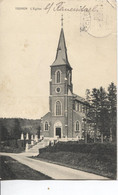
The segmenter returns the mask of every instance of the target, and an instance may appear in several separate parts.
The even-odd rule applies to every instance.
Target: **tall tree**
[[[93,88],[91,93],[90,94],[90,90],[87,89],[86,92],[86,99],[89,103],[91,105],[89,109],[89,111],[87,115],[91,120],[92,127],[93,125],[94,127],[94,142],[96,141],[96,137],[97,131],[99,131],[101,135],[101,141],[103,144],[103,140],[104,136],[109,137],[110,135],[110,141],[112,141],[112,136],[116,137],[116,85],[115,87],[114,83],[111,83],[108,88],[108,93],[106,93],[105,89],[102,87],[98,88],[100,89],[94,88]],[[90,97],[91,95],[91,99]]]
[[[95,88],[93,88],[92,91],[91,98],[92,98],[91,102],[91,106],[90,113],[89,114],[92,120],[92,122],[94,126],[94,142],[96,142],[96,136],[98,128],[98,120],[99,114],[98,116],[99,112],[99,90]]]
[[[90,89],[86,89],[85,96],[86,94],[86,100],[89,104],[91,100],[91,98]]]
[[[108,135],[108,128],[109,130],[108,121],[109,121],[108,116],[108,110],[107,106],[108,106],[107,94],[104,88],[102,87],[100,87],[100,89],[93,88],[92,90],[91,97],[91,109],[89,113],[90,117],[91,115],[91,120],[94,125],[94,142],[96,142],[96,137],[98,129],[99,130],[101,134],[101,141],[103,144],[103,139],[104,135]]]
[[[90,116],[89,118],[90,111],[91,105],[90,107],[91,101],[90,103],[91,99],[90,89],[86,89],[85,96],[86,94],[86,106],[84,106],[85,111],[86,115],[86,117],[87,118],[83,119],[85,132],[84,135],[85,139],[85,143],[87,143],[88,137],[88,133],[89,125],[91,121]]]
[[[99,123],[99,127],[101,134],[101,141],[103,144],[103,138],[106,134],[107,136],[109,131],[109,127],[108,120],[109,122],[108,113],[108,107],[107,94],[104,88],[102,87],[100,87],[99,92],[99,109],[98,107],[99,115],[99,119],[98,117]]]
[[[112,82],[111,83],[108,88],[108,95],[107,93],[109,104],[109,112],[110,118],[109,116],[110,120],[109,119],[110,123],[110,141],[112,141],[114,135],[115,138],[116,136],[116,103],[117,105],[116,100],[116,96],[117,98],[116,92],[117,92],[115,84]]]

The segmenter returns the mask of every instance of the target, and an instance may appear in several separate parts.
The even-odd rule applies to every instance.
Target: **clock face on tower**
[[[59,87],[57,87],[56,90],[57,93],[60,93],[61,92],[61,88]]]

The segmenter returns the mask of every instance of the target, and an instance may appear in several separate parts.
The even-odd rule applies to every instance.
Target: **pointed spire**
[[[66,65],[70,66],[68,61],[67,52],[65,40],[63,28],[63,16],[62,14],[61,21],[61,29],[59,41],[57,49],[56,57],[54,63],[53,62],[52,66],[55,65],[53,66],[58,65]]]

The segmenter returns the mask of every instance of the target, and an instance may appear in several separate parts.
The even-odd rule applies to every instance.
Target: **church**
[[[58,138],[61,140],[68,139],[66,140],[82,139],[84,138],[85,128],[85,122],[82,122],[86,120],[86,115],[89,105],[85,99],[73,93],[72,74],[72,68],[68,60],[67,50],[66,45],[63,27],[63,25],[62,25],[58,44],[57,49],[56,57],[54,61],[50,67],[51,75],[50,85],[49,104],[49,112],[46,114],[41,118],[41,127],[40,136],[45,138],[52,139]]]

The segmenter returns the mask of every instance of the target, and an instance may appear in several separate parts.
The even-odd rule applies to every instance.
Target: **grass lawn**
[[[16,179],[33,180],[47,180],[51,179],[51,178],[43,174],[32,169],[27,166],[26,166],[11,158],[6,156],[0,156],[0,178],[3,180],[12,180]]]
[[[67,143],[61,143],[49,148],[49,147],[43,150],[44,149],[41,149],[41,153],[36,157],[34,158],[47,161],[54,163],[60,164],[66,166],[80,170],[81,170],[107,177],[111,179],[116,179],[116,157],[115,146],[113,145],[109,145],[91,144],[87,145],[83,144],[83,145]]]
[[[24,148],[22,147],[14,147],[16,146],[13,147],[9,146],[5,146],[1,145],[0,150],[0,152],[13,153],[20,153],[24,151]]]

